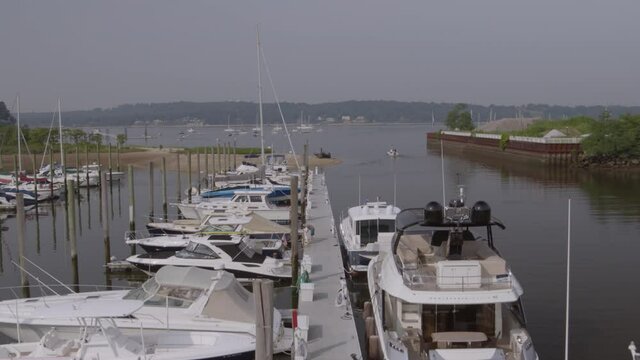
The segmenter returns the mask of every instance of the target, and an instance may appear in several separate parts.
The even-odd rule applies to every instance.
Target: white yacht
[[[71,306],[67,303],[40,308],[29,315],[33,319],[69,317],[78,319],[83,326],[74,339],[67,340],[59,337],[59,330],[53,327],[41,337],[39,341],[11,343],[0,345],[0,359],[28,358],[44,359],[105,360],[138,360],[142,359],[153,360],[251,359],[255,352],[253,343],[230,334],[201,331],[180,331],[168,330],[150,335],[142,327],[137,335],[125,335],[116,325],[114,318],[132,317],[145,303],[140,300],[120,300],[90,301],[79,306]]]
[[[379,350],[384,359],[453,359],[534,360],[539,359],[525,325],[525,319],[521,298],[523,289],[495,247],[492,232],[493,227],[505,228],[500,222],[491,218],[490,207],[480,200],[470,208],[464,206],[463,198],[452,201],[446,209],[436,202],[429,203],[425,208],[403,210],[396,219],[396,233],[381,246],[380,255],[369,263],[368,283],[379,342]],[[486,229],[486,238],[477,237],[469,229]]]
[[[386,233],[392,235],[395,231],[395,219],[400,210],[399,208],[384,202],[376,201],[378,202],[368,202],[363,205],[349,208],[346,216],[341,220],[340,227],[340,232],[343,245],[348,256],[349,270],[353,272],[366,272],[370,260],[378,254],[378,235]]]
[[[214,270],[225,270],[241,278],[268,278],[276,281],[291,279],[291,269],[289,260],[283,260],[284,246],[282,240],[259,241],[245,237],[223,244],[218,241],[214,241],[198,239],[192,239],[183,250],[176,252],[168,251],[164,252],[148,253],[130,256],[126,260],[148,274],[155,273],[165,265],[195,267]]]
[[[179,234],[185,234],[201,232],[205,231],[209,233],[239,233],[240,225],[250,222],[251,218],[246,214],[238,214],[224,213],[222,214],[213,214],[201,220],[195,219],[181,219],[168,222],[152,222],[147,224],[147,230],[152,235]],[[129,237],[130,234],[124,236]]]
[[[184,234],[152,236],[147,236],[143,235],[139,236],[137,232],[127,232],[125,235],[125,241],[127,245],[137,245],[147,252],[178,251],[184,249],[191,240],[204,240],[209,241],[215,244],[219,244],[234,243],[244,238],[259,241],[266,241],[282,239],[287,239],[287,235],[283,234],[254,234],[250,235],[246,234],[234,234],[210,232],[205,229],[205,231],[192,234]]]
[[[395,147],[391,147],[387,152],[387,155],[394,158],[399,156],[399,152],[398,151]]]
[[[162,335],[171,331],[179,336],[202,332],[217,334],[226,342],[250,344],[255,350],[255,307],[253,295],[241,286],[232,274],[227,272],[169,266],[161,269],[156,275],[145,282],[141,287],[130,290],[113,290],[55,295],[23,299],[13,299],[0,302],[0,332],[12,339],[24,342],[37,342],[54,327],[58,338],[68,340],[77,338],[84,325],[76,316],[42,317],[34,317],[39,311],[56,306],[64,306],[75,309],[85,309],[90,313],[105,308],[104,302],[118,302],[124,300],[139,300],[144,302],[143,306],[132,312],[130,316],[114,318],[114,323],[124,335],[137,336],[144,329],[145,336]],[[273,324],[274,352],[281,352],[290,348],[292,340],[291,331],[284,328],[280,312],[274,309]]]
[[[177,205],[184,217],[188,219],[203,219],[212,214],[220,214],[230,212],[252,212],[277,223],[287,225],[290,221],[290,212],[289,207],[277,206],[272,203],[267,197],[274,191],[270,190],[253,190],[237,190],[231,199],[217,198],[212,201],[203,201],[197,204],[181,203]]]

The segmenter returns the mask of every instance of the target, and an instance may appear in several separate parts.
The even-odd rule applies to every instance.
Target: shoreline
[[[178,171],[178,156],[180,160],[180,172],[187,172],[188,162],[187,155],[176,152],[184,150],[180,148],[162,149],[150,148],[142,151],[120,153],[120,171],[126,171],[128,165],[132,165],[135,169],[148,169],[149,163],[153,162],[155,168],[160,169],[163,156],[165,158],[167,171]],[[340,159],[333,158],[329,159],[320,159],[312,155],[309,158],[309,168],[317,167],[324,168],[342,163]],[[1,155],[0,160],[0,168],[2,172],[14,172],[14,155]],[[28,155],[22,155],[22,168],[29,173],[33,172],[33,157]],[[65,163],[67,167],[76,167],[76,153],[65,154]],[[251,158],[245,159],[243,155],[235,155],[235,162],[238,166],[242,161],[257,164],[260,158]],[[109,168],[109,153],[100,153],[99,162],[105,170]],[[209,172],[213,172],[213,163],[215,162],[216,170],[219,166],[217,154],[213,161],[209,153]],[[197,172],[197,153],[191,153],[192,172]],[[117,154],[112,153],[111,160],[111,169],[117,170],[118,161]],[[291,154],[286,154],[286,160],[290,168],[295,168],[295,162]],[[79,153],[79,167],[86,164],[86,153]],[[89,163],[98,162],[98,153],[89,153]],[[205,171],[205,155],[200,153],[200,170]],[[39,168],[43,158],[39,154],[36,158],[36,168]],[[60,163],[60,157],[58,153],[53,155],[54,162]],[[302,156],[298,155],[298,161],[302,164]],[[45,159],[44,164],[48,164],[49,160],[48,155]],[[234,161],[232,154],[229,159],[232,165]],[[220,157],[224,165],[224,157],[221,153]]]

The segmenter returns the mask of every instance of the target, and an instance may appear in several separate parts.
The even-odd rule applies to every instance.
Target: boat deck
[[[298,306],[300,315],[309,315],[308,348],[308,359],[362,359],[362,355],[352,310],[350,306],[336,306],[336,298],[341,285],[341,279],[345,276],[334,219],[329,200],[329,196],[323,174],[312,176],[311,191],[307,199],[312,203],[307,215],[308,223],[314,227],[315,231],[311,241],[304,249],[304,254],[309,255],[313,264],[309,279],[315,286],[312,302],[299,301]]]

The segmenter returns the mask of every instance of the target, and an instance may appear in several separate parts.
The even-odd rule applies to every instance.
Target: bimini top
[[[489,205],[482,201],[478,201],[473,207],[442,207],[438,202],[431,202],[424,208],[411,208],[402,210],[396,217],[396,230],[404,232],[407,231],[420,230],[424,231],[430,228],[445,227],[474,227],[497,226],[505,230],[505,227],[501,221],[492,217],[490,211]]]
[[[207,270],[195,267],[186,267],[164,266],[155,274],[155,280],[160,286],[175,287],[187,287],[205,290],[210,288],[213,281],[220,281],[226,273],[222,271]]]

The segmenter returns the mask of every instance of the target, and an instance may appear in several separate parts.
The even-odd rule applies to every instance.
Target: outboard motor
[[[477,201],[473,206],[471,210],[470,220],[473,224],[478,225],[488,225],[491,221],[491,208],[486,202],[482,201]]]
[[[435,201],[431,201],[425,206],[424,213],[424,217],[426,225],[440,225],[443,223],[444,213],[444,209],[442,205]]]

